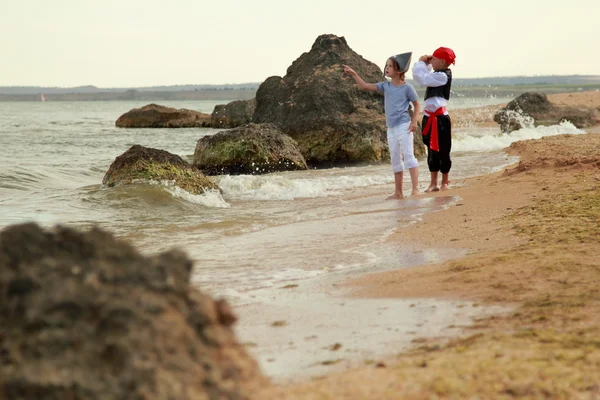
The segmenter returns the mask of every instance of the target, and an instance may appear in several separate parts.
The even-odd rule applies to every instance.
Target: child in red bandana
[[[422,55],[413,67],[413,78],[420,84],[427,87],[425,97],[424,116],[422,122],[422,128],[423,140],[427,147],[428,153],[428,165],[431,177],[431,182],[425,192],[429,192],[449,189],[449,173],[452,163],[450,158],[451,144],[451,120],[445,108],[450,97],[450,91],[452,79],[452,74],[449,66],[455,63],[456,56],[450,48],[440,47],[434,51],[432,55]],[[438,187],[438,175],[440,171],[442,175],[441,187]]]

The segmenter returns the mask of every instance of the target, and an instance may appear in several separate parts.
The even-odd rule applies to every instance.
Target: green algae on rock
[[[134,145],[113,162],[104,176],[102,183],[108,186],[127,184],[157,182],[170,182],[192,194],[198,195],[210,190],[219,190],[218,186],[208,177],[178,156],[163,150],[143,147],[139,145]]]

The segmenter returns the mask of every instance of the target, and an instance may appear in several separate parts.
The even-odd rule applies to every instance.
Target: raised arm
[[[442,86],[446,84],[448,80],[448,78],[446,74],[442,72],[431,72],[426,60],[430,60],[430,56],[423,55],[414,65],[413,68],[413,79],[423,86],[434,87]]]
[[[351,75],[359,87],[362,89],[373,91],[377,91],[377,85],[373,83],[366,83],[353,69],[346,65],[342,65],[344,68],[344,73]]]

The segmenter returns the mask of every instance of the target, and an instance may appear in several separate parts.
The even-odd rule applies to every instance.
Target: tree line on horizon
[[[195,84],[125,88],[102,88],[91,85],[65,88],[61,87],[26,86],[0,86],[0,94],[14,95],[35,94],[65,94],[78,93],[82,94],[99,93],[150,92],[175,92],[198,91],[221,91],[234,90],[238,91],[245,90],[256,91],[262,82],[251,82],[249,83],[212,85],[208,84]],[[459,86],[511,85],[580,85],[600,84],[600,75],[566,75],[564,76],[524,76],[502,77],[468,78],[454,78],[453,84]],[[413,81],[408,78],[408,82]]]

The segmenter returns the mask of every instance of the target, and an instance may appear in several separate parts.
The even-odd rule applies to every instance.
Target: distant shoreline
[[[242,88],[223,87],[179,90],[165,90],[157,87],[157,90],[145,89],[141,90],[133,89],[112,89],[108,90],[83,88],[62,89],[58,92],[50,90],[43,91],[51,88],[23,88],[28,93],[18,93],[17,88],[4,88],[7,92],[3,93],[0,87],[0,102],[13,101],[22,101],[41,102],[43,93],[47,101],[145,101],[150,102],[161,101],[221,100],[226,101],[251,99],[255,97],[259,85],[249,85]],[[470,80],[457,80],[453,86],[453,95],[460,97],[515,97],[526,92],[540,92],[548,94],[600,91],[600,81],[569,83],[543,83],[493,84],[469,84]],[[425,90],[409,78],[407,82],[413,85],[422,99]],[[34,89],[39,89],[39,92],[32,93]]]
[[[246,100],[255,97],[256,90],[252,89],[233,89],[231,90],[208,90],[186,91],[143,91],[129,90],[121,92],[65,93],[44,93],[46,101],[130,101],[134,100],[145,101],[164,101],[173,100],[178,101],[201,100],[222,100],[226,101],[235,100]],[[34,94],[0,94],[0,101],[20,101],[41,102],[41,92]]]

